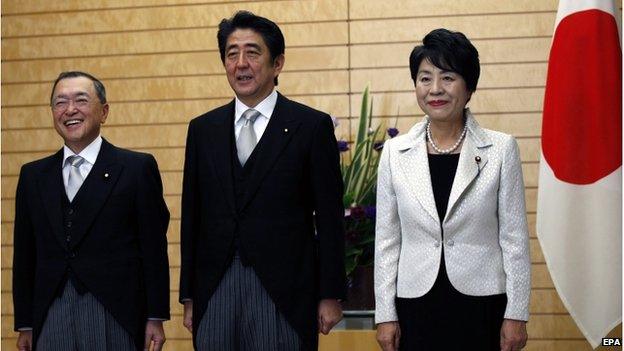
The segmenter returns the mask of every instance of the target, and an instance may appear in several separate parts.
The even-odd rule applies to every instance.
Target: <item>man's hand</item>
[[[518,351],[525,347],[527,340],[528,336],[526,328],[526,322],[517,320],[505,319],[502,325],[500,335],[500,341],[501,351]]]
[[[324,299],[320,301],[318,308],[318,323],[319,331],[325,335],[327,335],[330,331],[342,318],[342,307],[339,301],[335,299]]]
[[[157,320],[148,320],[146,324],[145,332],[144,349],[146,351],[150,350],[155,351],[161,351],[166,339],[163,327],[163,321]],[[153,348],[149,348],[152,343]]]
[[[376,338],[383,351],[398,351],[399,349],[400,331],[399,322],[387,322],[381,323],[377,325],[377,329]]]
[[[193,322],[192,324],[193,316],[193,301],[185,301],[184,304],[184,315],[183,324],[192,334],[193,328]]]
[[[32,330],[27,330],[29,331],[20,331],[19,334],[17,341],[17,347],[18,351],[31,351],[32,349]]]

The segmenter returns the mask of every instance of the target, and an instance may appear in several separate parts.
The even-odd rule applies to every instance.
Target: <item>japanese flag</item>
[[[621,50],[613,0],[560,0],[549,61],[543,116],[537,216],[537,233],[551,277],[562,301],[582,332],[593,347],[597,347],[604,336],[621,322],[622,301],[622,188],[622,87]]]

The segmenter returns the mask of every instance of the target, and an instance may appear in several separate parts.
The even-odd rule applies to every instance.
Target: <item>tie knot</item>
[[[84,162],[84,158],[80,156],[76,155],[75,155],[68,157],[68,161],[71,165],[73,167],[78,167]]]
[[[261,113],[253,109],[249,109],[245,111],[242,116],[247,121],[248,121],[253,124],[257,118],[260,114]]]

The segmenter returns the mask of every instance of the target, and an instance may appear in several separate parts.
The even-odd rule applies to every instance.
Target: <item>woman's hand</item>
[[[385,322],[377,325],[377,332],[376,336],[377,340],[383,351],[398,351],[399,348],[400,332],[399,322]]]
[[[526,327],[526,322],[517,320],[505,319],[503,322],[500,335],[501,335],[500,340],[501,351],[518,351],[525,347],[528,337]]]

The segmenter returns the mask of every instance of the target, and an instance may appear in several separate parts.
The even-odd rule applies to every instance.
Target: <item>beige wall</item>
[[[85,70],[101,78],[107,87],[111,110],[103,135],[116,145],[153,153],[158,161],[164,182],[165,194],[172,216],[168,237],[171,266],[172,320],[166,324],[169,350],[189,349],[188,334],[181,326],[181,309],[178,303],[180,201],[183,154],[187,124],[190,119],[231,99],[232,93],[223,74],[215,39],[218,22],[239,9],[247,9],[276,21],[284,32],[287,44],[285,69],[280,78],[279,90],[289,97],[330,113],[341,120],[336,136],[349,139],[354,129],[362,91],[369,82],[373,91],[375,123],[385,121],[392,125],[397,115],[399,129],[404,132],[423,115],[416,105],[408,65],[408,55],[414,45],[430,30],[441,27],[465,32],[480,52],[483,76],[469,106],[483,126],[513,134],[519,141],[526,186],[527,211],[531,232],[533,284],[528,350],[591,350],[561,302],[548,273],[534,230],[542,106],[549,49],[558,0],[474,0],[378,1],[374,0],[260,1],[139,0],[77,1],[4,0],[2,4],[2,117],[2,189],[1,194],[2,272],[1,276],[2,346],[10,349],[14,342],[11,290],[12,239],[15,189],[21,164],[55,152],[62,142],[53,129],[47,104],[51,82],[62,70]],[[376,350],[371,332],[335,334],[322,340],[323,350]]]

